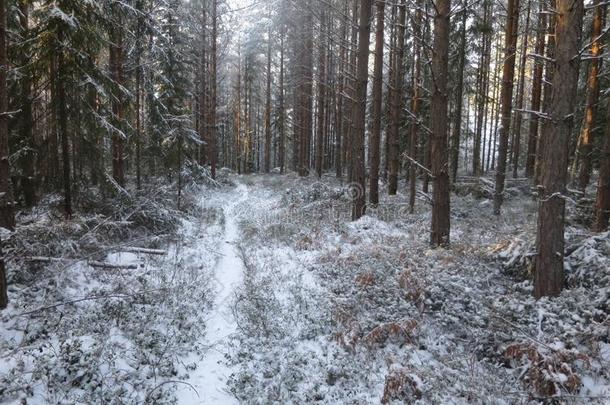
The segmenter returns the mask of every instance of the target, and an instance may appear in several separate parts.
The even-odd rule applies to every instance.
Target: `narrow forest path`
[[[249,191],[247,186],[240,184],[233,190],[219,196],[224,216],[224,242],[219,253],[221,255],[215,267],[213,281],[216,294],[211,312],[206,324],[207,333],[204,339],[204,346],[208,348],[187,382],[189,386],[179,387],[178,398],[178,404],[230,405],[239,403],[227,390],[227,382],[231,374],[231,370],[227,363],[228,344],[230,336],[236,331],[236,322],[233,314],[232,303],[232,298],[242,279],[244,267],[238,248],[240,236],[239,221],[240,217],[236,209],[239,205],[247,200]]]

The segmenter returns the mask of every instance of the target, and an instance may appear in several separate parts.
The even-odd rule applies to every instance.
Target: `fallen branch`
[[[429,169],[418,162],[417,160],[410,156],[405,152],[402,155],[403,158],[410,161],[410,162],[414,164],[425,172],[429,176],[434,179],[434,177],[432,173]]]
[[[87,264],[92,267],[96,268],[113,269],[138,269],[138,265],[136,264],[116,264],[104,262],[94,261],[88,261]]]
[[[158,288],[160,289],[155,289],[136,292],[132,294],[112,294],[95,296],[91,296],[75,299],[54,304],[46,306],[40,307],[36,309],[18,314],[13,316],[12,318],[20,317],[29,315],[33,314],[37,312],[53,309],[63,306],[89,301],[93,301],[105,299],[118,298],[132,298],[138,295],[152,293],[152,292],[167,291],[171,289],[165,288]]]
[[[114,269],[138,269],[138,264],[117,264],[105,262],[89,260],[85,262],[90,266],[95,268]],[[72,262],[85,261],[81,259],[66,258],[44,257],[31,257],[26,259],[31,262],[44,263]]]
[[[36,257],[32,257],[26,258],[27,261],[41,263],[50,263],[63,262],[78,261],[78,259],[60,258],[51,257],[35,256]]]
[[[152,249],[136,247],[129,247],[121,248],[123,247],[119,248],[116,248],[117,251],[122,252],[138,253],[150,255],[166,255],[168,251],[156,249]]]

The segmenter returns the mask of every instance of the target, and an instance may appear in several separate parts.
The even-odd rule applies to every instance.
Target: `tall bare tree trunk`
[[[32,55],[24,54],[21,59],[22,69],[25,69],[22,76],[19,80],[21,109],[18,126],[19,138],[25,147],[19,162],[23,174],[21,177],[21,183],[25,205],[30,208],[36,204],[36,187],[37,183],[35,175],[35,165],[37,156],[36,149],[36,144],[33,132],[34,121],[32,107],[32,73],[27,66],[31,64]],[[24,40],[30,40],[29,19],[29,12],[30,6],[28,1],[24,0],[19,0],[19,7],[20,13],[19,17],[22,33]]]
[[[319,65],[318,74],[317,123],[315,149],[315,166],[317,177],[321,179],[323,168],[324,140],[325,130],[325,122],[324,118],[325,114],[326,81],[326,43],[325,45],[327,11],[323,10],[320,17],[321,21],[321,25],[319,43]]]
[[[297,124],[301,126],[300,130],[299,161],[298,173],[301,177],[309,175],[310,161],[310,151],[312,128],[313,86],[313,17],[312,3],[311,0],[305,3],[305,21],[301,28],[302,36],[302,48],[300,52],[303,59],[297,62],[301,65],[302,73],[300,78],[301,82],[300,103],[300,111],[301,121]]]
[[[374,72],[372,102],[372,125],[371,134],[369,140],[370,168],[370,195],[369,199],[370,203],[376,205],[379,201],[379,176],[380,154],[381,123],[382,107],[383,64],[384,38],[384,24],[385,2],[380,0],[376,1],[377,14],[376,19],[376,32],[375,51]]]
[[[574,162],[574,168],[577,167],[578,160],[580,160],[580,169],[578,179],[578,189],[584,193],[590,181],[592,169],[593,135],[593,130],[595,125],[597,113],[597,105],[599,98],[599,80],[601,60],[601,56],[603,52],[602,39],[602,27],[603,15],[605,11],[605,4],[599,4],[599,0],[594,0],[595,13],[593,18],[591,36],[591,59],[589,69],[589,74],[587,84],[587,97],[584,121],[580,135],[579,144],[580,145],[577,156]]]
[[[285,149],[286,138],[285,129],[285,123],[284,78],[284,56],[285,26],[282,24],[280,36],[280,61],[279,84],[279,117],[278,121],[279,143],[279,159],[280,173],[284,175],[285,169],[285,160],[286,162]]]
[[[508,143],[510,131],[514,77],[516,49],[518,32],[518,22],[519,0],[508,0],[506,28],[505,29],[505,54],[503,68],[501,96],[501,125],[499,131],[499,141],[497,165],[494,198],[494,214],[500,215],[503,198],[505,183],[507,160]]]
[[[451,139],[451,177],[454,183],[457,179],[457,175],[459,160],[459,154],[462,123],[463,98],[463,88],[466,46],[466,36],[467,12],[465,8],[462,12],[462,18],[460,32],[461,42],[459,54],[458,69],[458,77],[456,87],[456,104],[455,119],[453,127],[453,133]]]
[[[67,96],[65,87],[66,71],[64,50],[60,49],[55,55],[57,68],[56,71],[57,75],[54,79],[54,84],[56,92],[56,116],[58,124],[57,128],[61,145],[63,183],[64,193],[64,206],[67,219],[71,219],[73,213],[72,208],[72,190],[71,167],[71,160],[69,144],[69,140],[70,136],[68,128]],[[64,39],[63,31],[60,29],[57,36],[58,43],[61,44]]]
[[[10,229],[14,229],[15,225],[14,201],[9,160],[9,154],[8,109],[8,93],[6,80],[8,69],[9,69],[7,51],[8,40],[6,26],[6,2],[3,0],[0,3],[0,227]]]
[[[430,149],[432,158],[433,198],[431,233],[430,241],[432,246],[439,246],[448,245],[450,241],[450,190],[447,146],[448,110],[447,88],[450,20],[451,0],[437,0],[435,4],[433,53],[432,62],[433,76],[431,110],[431,126],[432,132]]]
[[[533,177],[535,168],[537,143],[538,139],[539,125],[540,120],[538,114],[534,114],[530,117],[526,168],[525,175],[529,178]],[[532,94],[530,110],[534,112],[540,112],[541,105],[542,85],[542,81],[544,65],[541,61],[536,60],[533,73],[532,90]],[[539,1],[539,10],[537,36],[535,50],[536,55],[544,55],[545,49],[545,40],[546,16],[543,12],[543,2]]]
[[[218,0],[212,0],[212,13],[211,20],[212,26],[211,47],[210,56],[211,60],[210,65],[210,105],[209,120],[210,146],[209,144],[210,154],[211,175],[214,180],[216,175],[218,157],[217,136],[217,124],[216,120],[217,104],[217,25],[218,27],[217,6]]]
[[[0,226],[11,230],[14,229],[15,223],[12,188],[10,176],[9,156],[8,109],[7,84],[7,74],[9,66],[7,56],[7,31],[6,4],[5,0],[0,0]],[[5,309],[8,303],[6,273],[4,256],[2,250],[2,242],[0,238],[0,310]]]
[[[141,163],[142,129],[142,87],[143,69],[141,63],[141,59],[143,51],[143,46],[142,42],[144,34],[144,13],[142,0],[136,0],[136,9],[138,12],[136,32],[135,57],[135,104],[136,126],[136,132],[135,136],[136,150],[135,162],[136,170],[136,186],[139,191],[142,185],[141,176]]]
[[[353,173],[353,181],[359,187],[353,198],[352,220],[356,220],[363,216],[366,208],[365,175],[365,153],[364,149],[367,93],[370,34],[371,16],[372,0],[361,0],[360,7],[359,36],[358,46],[355,107],[353,116],[354,126],[354,133],[352,138],[353,150],[352,163]]]
[[[482,134],[484,130],[484,116],[487,99],[487,72],[489,68],[487,61],[491,43],[489,39],[491,32],[485,29],[482,41],[483,41],[479,62],[477,86],[477,120],[473,150],[473,166],[472,170],[475,177],[481,174],[481,150]],[[490,1],[484,1],[484,14],[483,25],[487,28],[490,18]]]
[[[500,103],[498,99],[499,93],[500,93],[498,84],[499,80],[499,71],[498,67],[500,64],[500,58],[502,53],[499,48],[501,42],[500,37],[495,45],[496,53],[494,59],[494,68],[495,66],[493,77],[492,113],[492,130],[490,136],[490,140],[488,144],[486,167],[486,171],[493,170],[495,169],[495,158],[497,134],[499,119]]]
[[[573,122],[573,116],[578,83],[580,41],[582,28],[583,12],[583,0],[556,0],[556,29],[555,33],[556,43],[555,73],[552,85],[552,103],[549,113],[550,119],[545,128],[542,167],[542,183],[538,215],[536,268],[534,280],[534,294],[536,298],[559,295],[564,285],[564,242],[565,194],[568,165],[568,148]]]
[[[346,81],[346,74],[347,70],[346,63],[346,53],[347,31],[349,5],[348,0],[345,0],[343,12],[341,18],[340,39],[339,43],[340,49],[339,64],[340,62],[340,69],[337,100],[337,125],[335,143],[335,170],[337,178],[341,178],[343,174],[344,138],[345,140],[344,132],[346,131],[345,110],[344,94]]]
[[[242,72],[241,51],[241,42],[238,42],[237,57],[238,68],[237,77],[237,97],[235,135],[235,139],[236,163],[236,167],[238,174],[242,174],[242,163],[243,157],[242,150],[243,146],[242,137],[242,122],[241,93]]]
[[[528,0],[527,4],[526,21],[522,42],[522,46],[519,69],[519,77],[516,106],[516,109],[521,110],[523,109],[524,96],[525,91],[526,71],[529,33],[531,9],[531,0]],[[519,111],[515,116],[513,135],[514,142],[513,143],[512,149],[513,179],[518,177],[519,162],[521,147],[521,138],[522,112]]]
[[[547,23],[548,27],[547,32],[546,58],[549,62],[555,59],[555,25],[556,19],[555,14],[555,8],[556,0],[550,0],[547,19]],[[546,62],[545,67],[543,95],[543,102],[542,109],[543,113],[548,114],[550,110],[552,101],[552,83],[554,79],[555,69],[554,63]],[[546,143],[544,137],[547,132],[545,129],[548,123],[548,119],[541,122],[542,129],[539,136],[538,141],[535,169],[534,184],[540,184],[542,175],[541,169],[542,165],[543,148]]]
[[[266,173],[270,173],[271,159],[271,82],[272,78],[271,65],[271,25],[268,29],[267,50],[267,73],[266,94],[265,117],[265,142],[264,170]]]
[[[606,126],[605,130],[603,147],[600,158],[600,167],[596,200],[595,207],[595,218],[593,228],[594,232],[604,232],[608,227],[610,216],[610,126]],[[606,119],[610,121],[610,102],[607,107]]]
[[[119,130],[114,131],[112,137],[112,172],[114,180],[123,188],[125,184],[124,163],[124,143],[125,137],[124,132],[119,129],[124,128],[123,122],[124,116],[124,99],[122,86],[124,86],[123,61],[123,36],[119,29],[113,34],[114,40],[110,47],[109,56],[113,81],[116,83],[117,89],[112,102],[112,109],[116,124],[115,125]]]
[[[347,111],[350,111],[345,114],[346,124],[346,131],[344,137],[344,160],[347,171],[347,182],[353,182],[353,165],[354,161],[353,156],[354,152],[352,139],[354,132],[354,112],[356,108],[356,90],[357,82],[356,78],[357,72],[357,58],[359,5],[360,0],[353,0],[352,10],[352,29],[350,41],[350,47],[351,51],[349,54],[348,71],[346,83],[347,90],[346,91],[347,95],[346,100],[348,103]]]
[[[419,123],[420,97],[420,90],[422,86],[421,79],[421,70],[422,48],[421,40],[422,26],[422,1],[419,1],[415,16],[413,20],[413,28],[414,36],[413,40],[414,46],[414,50],[413,54],[415,61],[413,80],[413,91],[411,105],[411,111],[414,120],[411,125],[409,152],[411,159],[417,159]],[[412,214],[414,212],[416,192],[417,166],[414,162],[409,162],[409,209]]]
[[[198,112],[200,145],[199,148],[199,164],[204,167],[209,161],[208,153],[209,153],[209,138],[206,126],[208,121],[207,113],[208,113],[207,105],[208,101],[206,93],[208,87],[207,80],[207,34],[207,3],[202,3],[201,28],[200,48],[198,72],[199,78],[198,106],[199,108]]]
[[[396,22],[397,16],[397,4],[394,0],[391,7],[390,22],[390,37],[389,44],[388,63],[386,93],[386,106],[385,110],[386,122],[386,128],[385,135],[382,140],[384,153],[382,154],[383,162],[382,176],[384,180],[388,181],[390,151],[389,142],[390,134],[392,123],[391,117],[393,105],[393,86],[396,49],[397,36],[397,26]]]
[[[392,85],[390,89],[391,93],[390,100],[391,100],[390,125],[388,135],[388,164],[389,176],[388,191],[390,195],[396,195],[398,184],[399,158],[399,131],[402,108],[404,72],[404,49],[406,22],[406,5],[405,0],[401,0],[399,7],[399,13],[396,31],[396,50],[395,52]]]
[[[423,170],[422,191],[425,194],[429,194],[429,190],[431,178],[429,173],[431,169],[431,133],[420,142],[422,152],[420,153],[422,165],[428,170]],[[422,37],[423,39],[423,43],[428,44],[433,41],[430,26],[430,16],[432,16],[430,4],[434,9],[434,3],[427,1],[426,0],[424,8],[424,20]],[[426,74],[423,79],[423,86],[430,94],[433,92],[432,87],[432,73],[431,69],[427,69]],[[432,58],[432,55],[431,49],[427,48],[427,58],[430,62]]]

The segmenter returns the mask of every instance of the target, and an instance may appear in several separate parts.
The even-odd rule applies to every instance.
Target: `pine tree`
[[[370,169],[370,181],[369,185],[370,191],[370,203],[374,205],[379,203],[379,178],[380,150],[382,107],[383,62],[384,38],[384,22],[385,2],[377,0],[376,3],[376,30],[373,89],[372,100],[372,122],[371,135],[369,139]]]
[[[580,160],[580,169],[577,181],[577,185],[579,190],[584,193],[590,181],[592,169],[592,162],[594,130],[597,114],[597,106],[599,98],[599,80],[601,60],[601,56],[603,52],[602,41],[602,23],[606,8],[605,4],[600,4],[599,0],[594,0],[593,6],[595,10],[592,23],[591,38],[591,58],[587,83],[587,93],[585,113],[582,128],[579,139],[579,144],[578,153],[574,162],[574,173],[578,164],[578,160]]]
[[[435,4],[433,54],[432,59],[433,81],[431,112],[431,127],[432,131],[431,142],[433,189],[433,199],[431,233],[430,241],[432,246],[442,246],[450,243],[450,191],[447,144],[448,100],[447,89],[448,67],[451,0],[437,0]]]
[[[505,184],[508,149],[508,145],[512,115],[512,102],[517,39],[518,35],[518,22],[519,0],[508,0],[506,27],[505,28],[505,51],[502,76],[501,103],[501,125],[499,131],[499,142],[497,166],[494,196],[494,214],[500,215]]]
[[[395,30],[396,40],[396,52],[393,59],[393,74],[392,83],[390,89],[390,126],[388,130],[388,172],[388,191],[390,195],[395,195],[398,187],[399,155],[399,131],[403,101],[404,61],[404,48],[406,21],[406,4],[405,0],[400,0],[397,25]]]
[[[9,156],[10,152],[9,149],[8,112],[7,76],[9,68],[7,49],[8,40],[7,35],[6,1],[2,0],[0,3],[0,227],[13,230],[15,225],[14,202],[10,171]],[[2,304],[4,300],[2,298],[3,293],[0,289],[0,308],[3,308]],[[4,269],[0,270],[0,279],[4,278]]]
[[[564,284],[564,232],[565,202],[564,195],[566,188],[568,161],[568,148],[573,122],[575,102],[578,80],[580,43],[584,8],[583,0],[557,0],[556,5],[557,12],[555,38],[556,38],[555,73],[552,85],[552,101],[549,113],[551,117],[545,127],[541,174],[542,178],[538,217],[536,267],[534,281],[534,294],[536,298],[557,295],[562,291]]]
[[[364,150],[365,134],[367,91],[371,17],[372,0],[361,0],[360,5],[357,64],[356,87],[353,116],[354,126],[354,131],[352,139],[352,172],[353,180],[358,189],[353,201],[352,216],[352,220],[356,220],[364,215],[366,208],[366,194]]]

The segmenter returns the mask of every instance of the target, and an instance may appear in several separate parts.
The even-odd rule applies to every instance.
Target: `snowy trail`
[[[235,404],[239,403],[227,390],[227,382],[231,374],[231,369],[226,364],[226,358],[228,338],[236,331],[236,325],[231,306],[233,294],[241,281],[244,268],[237,246],[240,236],[238,217],[234,209],[248,198],[248,188],[241,183],[234,192],[227,194],[224,203],[224,212],[225,224],[224,241],[221,251],[221,256],[215,267],[214,279],[216,283],[216,295],[213,308],[206,324],[207,331],[204,343],[208,348],[203,358],[197,362],[197,369],[191,373],[190,378],[187,382],[190,386],[180,386],[178,392],[178,403],[186,405],[195,404],[218,405]]]

